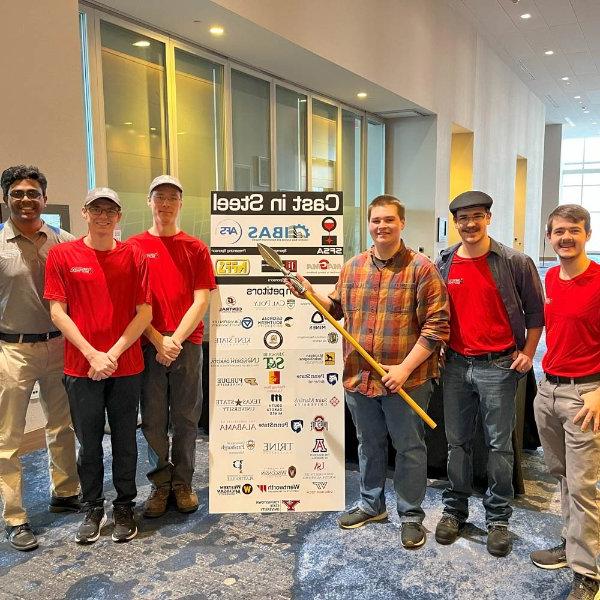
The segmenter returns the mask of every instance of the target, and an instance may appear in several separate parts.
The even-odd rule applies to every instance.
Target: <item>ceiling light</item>
[[[525,20],[530,19],[532,15],[529,13],[525,13],[521,15],[520,14],[520,18]]]
[[[544,52],[544,54],[549,56],[554,54],[554,51],[552,50],[548,50]]]
[[[568,81],[569,79],[569,77],[568,76],[565,76],[561,77],[561,80],[564,81]]]
[[[581,97],[580,95],[576,95],[575,94],[574,99],[580,99]]]
[[[209,30],[210,33],[215,36],[220,36],[224,34],[224,28],[221,26],[211,26]]]
[[[587,109],[583,111],[586,115],[587,114],[591,111],[588,109]]]
[[[595,121],[591,123],[593,124],[591,125],[597,125],[597,122]]]
[[[127,121],[129,122],[126,122],[122,123],[126,126],[130,126],[133,125],[133,122]]]
[[[146,40],[139,40],[141,41],[134,42],[132,45],[136,47],[148,47],[150,46],[150,42]]]
[[[367,97],[367,93],[365,92],[359,92],[358,94],[357,92],[357,97],[362,99]]]
[[[153,132],[157,131],[157,128],[155,127],[150,127],[150,131],[154,131]]]

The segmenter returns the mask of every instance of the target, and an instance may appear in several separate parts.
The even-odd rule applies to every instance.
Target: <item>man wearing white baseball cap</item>
[[[144,506],[144,516],[150,518],[159,517],[166,512],[169,496],[173,493],[179,512],[190,513],[198,509],[198,498],[192,487],[192,478],[195,466],[195,448],[198,423],[202,409],[201,388],[203,317],[208,307],[210,291],[216,287],[212,265],[208,249],[203,242],[180,230],[178,220],[182,205],[183,188],[178,179],[169,175],[161,175],[153,180],[149,187],[148,204],[152,212],[153,224],[150,230],[130,238],[127,243],[139,247],[148,259],[152,296],[153,320],[144,332],[147,343],[143,347],[145,367],[143,377],[141,401],[142,429],[148,444],[148,455],[150,466],[148,477],[152,484],[151,492]],[[173,432],[169,441],[169,426]]]
[[[143,361],[139,338],[151,320],[151,300],[146,259],[136,247],[114,240],[115,228],[121,217],[121,203],[117,194],[109,188],[94,188],[85,198],[82,214],[88,225],[88,233],[83,238],[56,246],[49,252],[46,271],[45,298],[49,300],[52,320],[66,338],[64,379],[76,435],[80,445],[78,456],[78,471],[82,489],[82,502],[86,515],[75,536],[76,543],[91,544],[99,538],[101,529],[106,522],[103,488],[104,470],[102,444],[106,413],[111,430],[113,484],[118,492],[113,504],[114,527],[112,538],[114,542],[126,542],[137,535],[137,527],[133,513],[134,500],[137,494],[135,479],[137,462],[136,427]]]

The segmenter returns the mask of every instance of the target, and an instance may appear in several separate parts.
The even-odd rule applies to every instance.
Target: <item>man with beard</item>
[[[480,191],[468,191],[456,197],[449,207],[462,242],[441,252],[437,265],[448,287],[451,314],[450,339],[445,355],[446,362],[443,374],[443,392],[445,429],[448,442],[448,484],[443,493],[444,512],[434,534],[439,544],[450,544],[455,541],[468,517],[468,504],[472,491],[472,445],[477,412],[481,418],[488,454],[488,487],[483,500],[488,531],[487,548],[490,554],[501,557],[509,554],[512,544],[507,525],[512,514],[511,501],[513,497],[513,458],[512,435],[516,420],[515,396],[518,379],[530,370],[543,325],[543,293],[536,267],[530,258],[490,238],[487,232],[491,219],[492,197]]]
[[[339,517],[340,528],[351,529],[387,518],[385,487],[387,468],[388,432],[396,451],[395,470],[393,480],[401,526],[401,544],[407,548],[416,548],[425,544],[424,513],[421,505],[425,495],[427,458],[423,420],[398,396],[398,388],[404,388],[423,410],[427,410],[432,390],[432,380],[439,376],[439,347],[447,341],[449,331],[446,289],[435,267],[428,258],[406,247],[401,237],[405,224],[405,207],[396,197],[384,195],[375,198],[368,207],[369,231],[375,246],[345,263],[333,292],[327,296],[317,293],[305,278],[297,276],[303,284],[336,319],[344,318],[345,328],[387,372],[382,379],[353,347],[344,340],[344,374],[345,398],[357,431],[361,499],[357,505]],[[289,289],[299,297],[294,287],[288,282]]]
[[[18,165],[5,170],[0,177],[3,197],[10,210],[10,219],[0,226],[0,491],[4,505],[3,512],[9,544],[15,549],[23,551],[36,549],[39,543],[30,527],[22,499],[22,469],[18,454],[23,439],[31,393],[37,380],[40,387],[40,401],[46,421],[45,428],[52,488],[49,510],[53,512],[76,511],[80,508],[78,497],[79,487],[75,461],[75,442],[67,398],[62,381],[64,340],[50,318],[48,303],[43,299],[44,275],[48,252],[54,246],[74,239],[72,235],[43,221],[40,216],[46,204],[47,180],[43,173],[33,166]]]
[[[544,377],[540,382],[534,404],[535,415],[548,469],[559,481],[563,520],[562,541],[556,547],[531,553],[533,564],[544,569],[555,569],[568,566],[573,570],[573,584],[568,600],[593,600],[599,588],[600,578],[597,561],[600,550],[600,510],[597,498],[600,462],[600,266],[587,256],[585,246],[591,235],[589,211],[578,205],[561,205],[548,216],[547,237],[561,263],[547,272],[545,283],[547,298],[545,308],[547,351],[542,362]]]

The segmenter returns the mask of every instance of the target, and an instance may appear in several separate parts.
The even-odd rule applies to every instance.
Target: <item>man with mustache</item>
[[[515,424],[515,396],[518,379],[531,369],[533,357],[543,329],[543,293],[537,269],[530,258],[490,238],[487,231],[491,221],[492,197],[480,191],[468,191],[456,197],[449,207],[462,242],[441,252],[437,265],[448,288],[451,312],[450,339],[445,355],[446,362],[443,374],[443,390],[445,429],[448,442],[448,484],[443,493],[444,512],[436,528],[435,538],[441,544],[450,544],[455,541],[468,517],[468,502],[472,492],[472,446],[476,416],[480,413],[488,454],[488,487],[483,500],[488,531],[487,548],[490,554],[500,557],[508,554],[513,546],[507,524],[512,514],[511,501],[514,495],[512,480],[513,470],[512,432]]]
[[[559,481],[564,524],[561,543],[556,547],[531,553],[531,561],[542,569],[555,569],[568,566],[573,570],[573,584],[568,600],[593,600],[599,588],[600,578],[597,561],[600,550],[600,509],[597,498],[600,457],[600,267],[587,256],[585,246],[591,236],[590,213],[580,205],[561,205],[548,216],[546,235],[561,264],[548,270],[545,281],[547,298],[545,308],[547,351],[542,362],[545,376],[540,382],[534,404],[535,415],[548,469]]]

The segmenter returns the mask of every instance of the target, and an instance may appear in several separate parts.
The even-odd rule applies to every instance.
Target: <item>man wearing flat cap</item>
[[[114,240],[114,230],[121,217],[121,203],[116,193],[110,188],[97,188],[89,191],[81,213],[88,225],[88,234],[80,239],[53,247],[48,256],[46,272],[45,298],[49,300],[52,320],[65,336],[64,380],[76,435],[80,445],[77,462],[82,491],[82,504],[86,515],[75,536],[75,542],[89,545],[99,538],[101,529],[107,520],[104,508],[103,480],[104,476],[102,444],[106,413],[111,431],[113,481],[117,494],[113,504],[114,529],[111,538],[116,542],[125,542],[136,536],[137,528],[133,513],[134,500],[137,494],[135,479],[137,462],[136,429],[143,359],[139,338],[151,320],[151,300],[146,259],[138,248]]]
[[[198,507],[198,498],[192,487],[192,477],[194,472],[197,429],[202,407],[201,389],[203,318],[208,307],[210,291],[216,287],[213,269],[208,248],[203,242],[180,230],[178,223],[182,202],[183,188],[178,179],[168,175],[161,175],[153,180],[149,189],[148,204],[152,212],[153,224],[148,231],[132,237],[126,242],[139,248],[147,256],[152,294],[153,321],[146,329],[143,350],[145,365],[143,376],[141,402],[143,432],[148,444],[148,455],[150,466],[148,477],[153,486],[144,507],[144,516],[150,518],[160,517],[166,512],[169,496],[173,494],[178,510],[183,513],[193,513]],[[173,438],[169,440],[169,427]]]
[[[468,517],[468,504],[472,491],[472,445],[477,412],[481,418],[488,455],[488,487],[483,500],[488,531],[487,550],[494,556],[506,556],[511,550],[512,544],[508,526],[512,514],[511,501],[514,495],[512,433],[516,419],[515,396],[518,380],[531,369],[534,355],[544,324],[544,297],[537,269],[529,257],[492,239],[486,231],[491,221],[492,197],[480,191],[468,191],[456,197],[449,207],[462,242],[441,252],[437,265],[448,288],[451,309],[450,338],[445,354],[445,367],[443,373],[444,420],[448,446],[448,485],[443,494],[444,511],[436,530],[436,540],[442,544],[450,544],[455,541]]]

